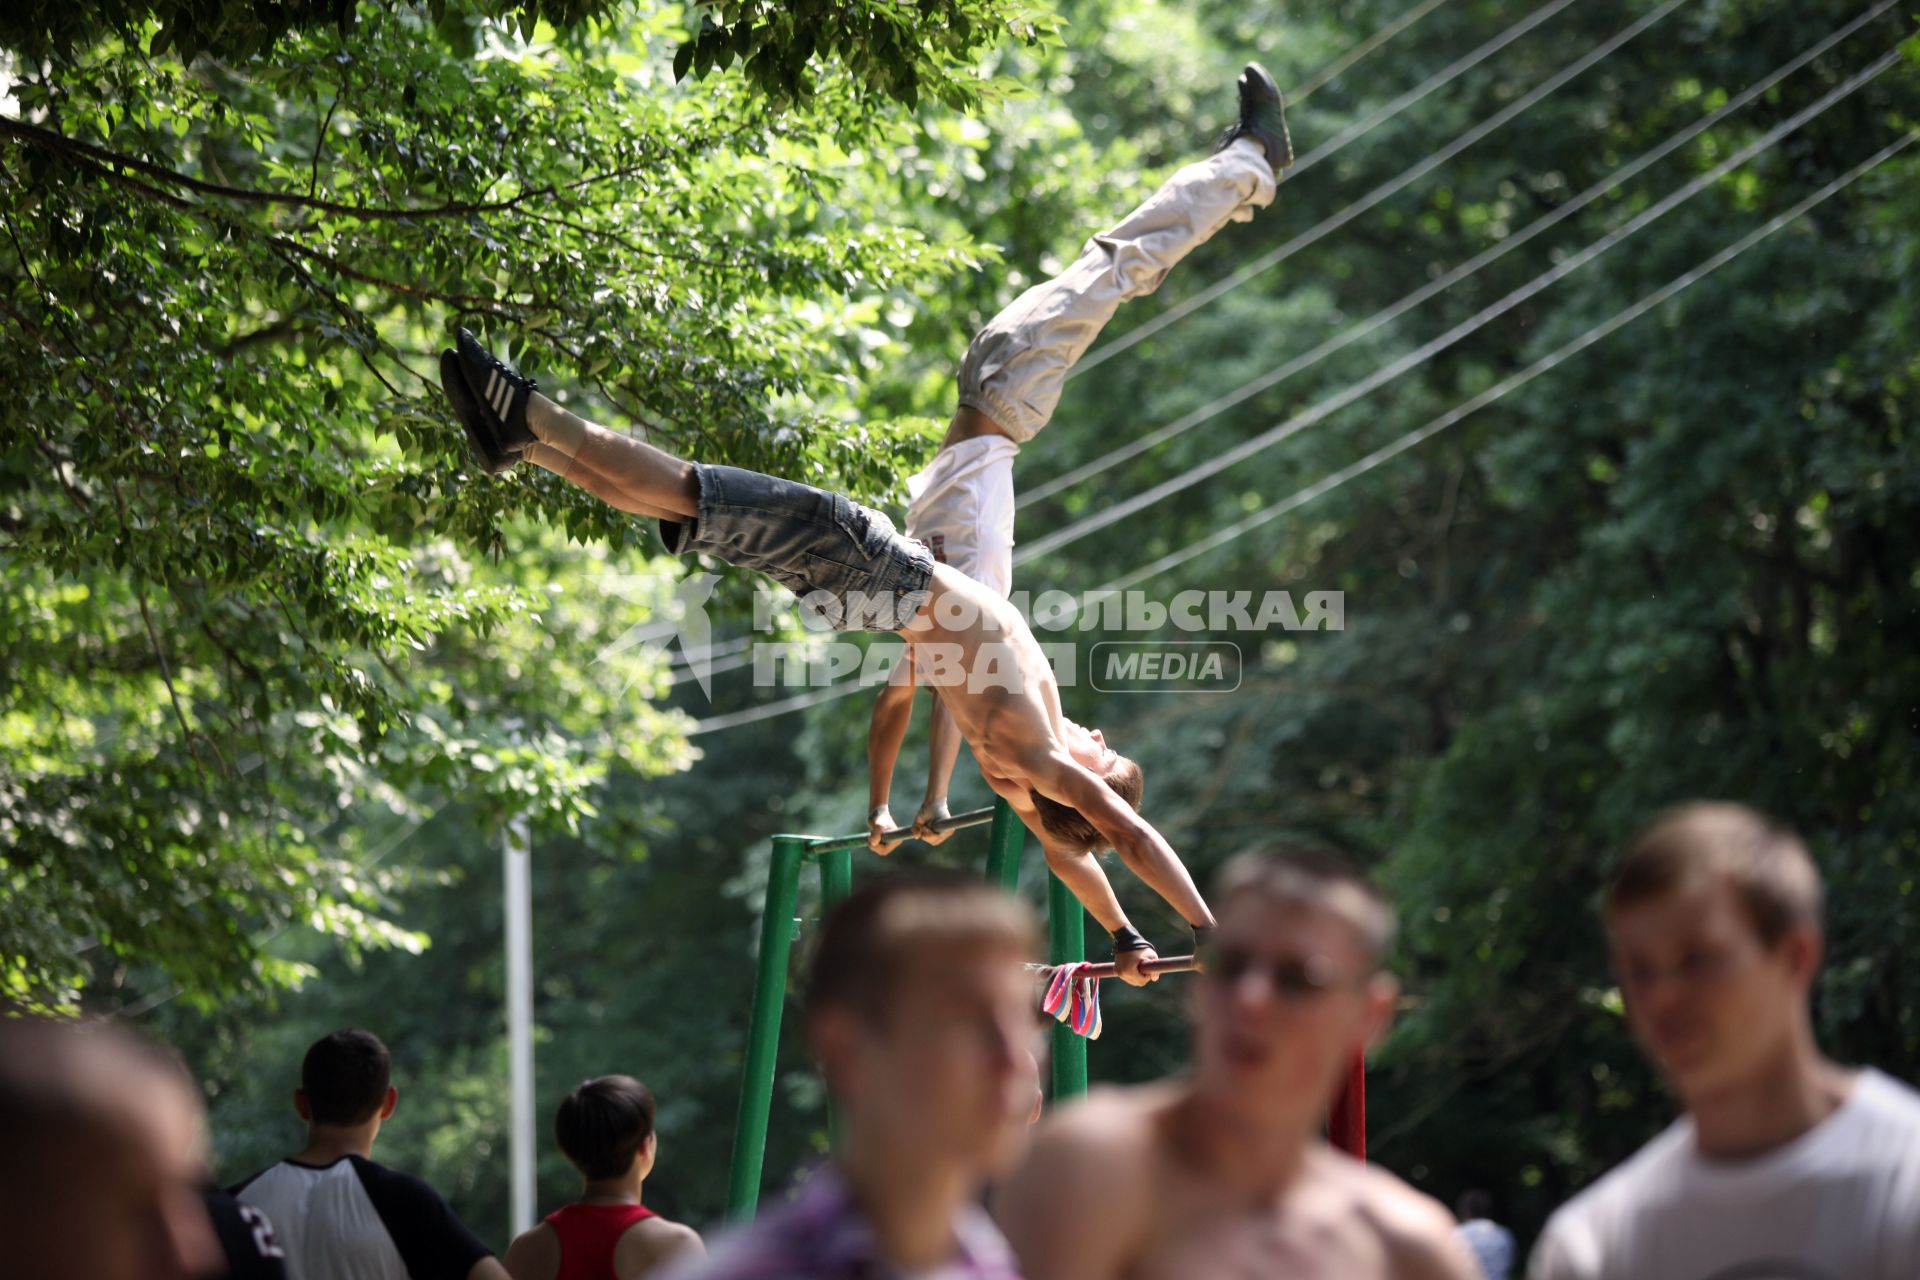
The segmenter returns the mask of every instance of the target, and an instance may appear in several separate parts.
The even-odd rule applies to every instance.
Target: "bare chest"
[[[1298,1195],[1273,1205],[1227,1208],[1194,1192],[1172,1194],[1159,1217],[1159,1231],[1128,1272],[1128,1280],[1387,1280],[1392,1276],[1391,1261],[1377,1233],[1348,1206]]]

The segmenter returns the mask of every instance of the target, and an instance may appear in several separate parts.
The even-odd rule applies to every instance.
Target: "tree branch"
[[[332,119],[344,95],[344,91],[337,91],[335,97],[326,114],[317,132],[315,146],[310,171],[309,189],[307,195],[310,200],[314,198],[317,187],[317,174],[319,162],[324,151],[325,142]]]
[[[112,176],[124,179],[128,176],[114,171],[114,165],[204,195],[256,204],[312,209],[332,214],[376,221],[465,216],[512,209],[533,198],[553,198],[560,190],[551,185],[527,189],[508,199],[489,202],[447,202],[437,206],[387,207],[358,205],[205,181],[139,158],[114,151],[12,118],[0,115],[0,133],[17,142],[56,152],[96,170],[104,169]],[[636,166],[578,180],[567,189],[626,176],[643,170]],[[148,187],[152,193],[180,207],[191,207],[192,201]]]

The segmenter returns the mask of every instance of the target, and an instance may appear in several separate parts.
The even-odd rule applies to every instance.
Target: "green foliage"
[[[882,281],[908,292],[970,260],[966,248],[825,202],[859,163],[847,146],[892,127],[837,91],[781,114],[731,77],[678,96],[646,43],[676,29],[668,12],[587,57],[487,26],[478,57],[436,43],[417,12],[369,9],[346,41],[329,30],[293,32],[247,65],[181,60],[113,38],[9,86],[21,114],[0,119],[1,302],[11,335],[0,365],[9,388],[0,476],[9,585],[0,626],[13,663],[4,686],[6,866],[5,987],[37,1003],[69,1004],[100,956],[158,964],[204,996],[265,979],[253,939],[305,921],[355,937],[383,896],[315,846],[373,838],[320,835],[364,804],[409,821],[428,796],[475,793],[488,816],[527,811],[565,829],[594,814],[590,793],[614,766],[653,772],[686,759],[673,717],[625,706],[628,687],[659,664],[642,649],[608,662],[595,653],[655,610],[664,586],[610,606],[600,582],[648,572],[645,529],[543,475],[474,484],[430,369],[453,323],[480,325],[562,397],[665,442],[862,492],[885,490],[923,446],[918,423],[875,421],[851,430],[831,372],[854,349],[847,298]]]
[[[787,5],[744,0],[687,4],[693,31],[674,37],[673,78],[740,65],[746,78],[772,101],[786,105],[811,99],[821,76],[844,80],[863,96],[916,108],[922,97],[958,108],[977,102],[990,88],[973,75],[974,62],[1004,36],[1035,44],[1058,38],[1051,9],[1027,0],[920,0],[910,5],[877,0],[809,0]],[[636,10],[648,16],[655,7],[612,0],[317,0],[117,0],[80,6],[47,0],[18,0],[0,15],[0,49],[13,50],[32,64],[50,58],[61,61],[112,38],[190,63],[203,56],[235,64],[276,55],[283,44],[303,37],[352,39],[397,17],[429,26],[450,45],[471,50],[491,27],[531,39],[544,26],[583,49],[597,48]]]
[[[672,66],[676,80],[739,64],[748,80],[778,103],[803,102],[815,95],[815,70],[826,57],[844,68],[861,91],[916,108],[924,98],[958,110],[979,101],[981,86],[972,69],[979,56],[1006,32],[1031,45],[1056,40],[1056,23],[1048,6],[1019,0],[918,0],[913,5],[872,0],[801,0],[797,3],[768,3],[763,0],[719,0],[691,5],[690,16],[698,16],[698,30],[676,52]]]
[[[1400,0],[1323,7],[1072,0],[1061,26],[988,49],[1016,6],[934,5],[908,30],[848,3],[783,26],[784,6],[664,7],[555,30],[363,5],[349,39],[309,22],[252,60],[155,51],[156,21],[87,36],[55,74],[23,76],[1,154],[0,547],[0,951],[13,992],[150,1012],[213,1088],[223,1173],[242,1174],[297,1142],[283,1095],[308,1040],[354,1022],[394,1041],[405,1100],[381,1153],[439,1183],[496,1244],[505,1218],[498,823],[534,813],[540,1110],[586,1074],[633,1070],[662,1097],[661,1205],[711,1222],[722,1201],[768,835],[859,828],[865,699],[697,737],[688,720],[774,696],[722,673],[711,705],[629,634],[660,617],[674,570],[648,556],[649,534],[538,476],[471,477],[429,374],[453,323],[477,324],[583,412],[697,453],[895,501],[952,403],[951,371],[972,330],[1218,134],[1247,56],[1299,87],[1407,10]],[[1661,805],[1703,794],[1759,803],[1807,832],[1831,883],[1831,952],[1817,1012],[1834,1054],[1920,1076],[1920,975],[1903,958],[1919,912],[1920,473],[1909,419],[1920,372],[1920,164],[1910,150],[1661,308],[1418,448],[1148,585],[1155,590],[1346,590],[1347,631],[1240,640],[1248,672],[1234,696],[1065,694],[1069,712],[1145,762],[1148,812],[1201,876],[1239,849],[1298,839],[1335,847],[1376,870],[1403,907],[1408,1009],[1372,1075],[1374,1154],[1437,1195],[1488,1185],[1521,1231],[1664,1124],[1671,1106],[1624,1032],[1592,903],[1613,848]],[[1022,452],[1023,491],[1206,404],[1509,239],[1853,18],[1850,5],[1684,4],[1639,40],[1394,196],[1070,385],[1054,424]],[[1603,258],[1327,422],[1020,574],[1030,590],[1094,587],[1299,492],[1609,318],[1915,126],[1920,90],[1902,65]],[[1603,200],[1393,323],[1147,454],[1020,512],[1025,542],[1193,465],[1373,373],[1625,222],[1913,33],[1890,14]],[[1652,9],[1580,5],[1293,180],[1251,225],[1229,227],[1114,323],[1116,337],[1331,218]],[[1441,6],[1293,106],[1305,155],[1520,16],[1480,0]],[[1094,1075],[1124,1081],[1178,1070],[1185,1057],[1179,986],[1112,992]],[[825,1146],[821,1089],[788,1036],[767,1161],[770,1189]],[[1185,939],[1157,899],[1114,866],[1127,910],[1158,941]],[[857,866],[884,875],[901,859],[978,866],[979,839]],[[542,1205],[571,1193],[570,1171],[543,1150]],[[744,585],[727,583],[721,619],[744,628]],[[955,807],[986,798],[963,766]],[[980,91],[961,116],[942,86]],[[917,84],[919,116],[886,105]]]

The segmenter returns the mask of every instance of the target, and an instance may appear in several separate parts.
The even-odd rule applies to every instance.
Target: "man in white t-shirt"
[[[1813,1038],[1809,1003],[1823,948],[1820,879],[1800,839],[1744,806],[1701,803],[1666,813],[1629,845],[1606,895],[1606,927],[1630,1026],[1686,1110],[1681,1120],[1551,1217],[1531,1259],[1531,1280],[1911,1280],[1920,1274],[1920,1094],[1876,1071],[1843,1068],[1823,1056]]]
[[[1240,116],[1210,157],[1184,167],[1118,225],[1088,241],[1080,257],[1064,272],[1027,290],[975,336],[959,369],[959,406],[932,464],[910,478],[906,536],[926,544],[935,558],[1004,596],[1011,594],[1015,502],[1011,468],[1020,446],[1049,422],[1069,372],[1123,302],[1154,292],[1174,265],[1230,222],[1246,221],[1275,198],[1277,176],[1293,162],[1280,91],[1268,73],[1255,62],[1247,65],[1238,82]],[[884,855],[898,845],[879,838],[895,826],[889,807],[891,775],[911,717],[916,684],[926,682],[913,661],[903,660],[875,705],[869,742],[871,848]],[[927,787],[912,825],[917,837],[935,844],[947,837],[931,825],[948,815],[947,790],[963,736],[937,698],[931,712]]]
[[[378,1037],[362,1029],[340,1029],[313,1043],[302,1061],[301,1084],[293,1093],[294,1106],[307,1125],[307,1142],[301,1152],[258,1172],[230,1190],[241,1201],[262,1211],[273,1225],[291,1280],[510,1280],[509,1273],[427,1182],[372,1161],[372,1151],[382,1127],[398,1105],[388,1050]]]

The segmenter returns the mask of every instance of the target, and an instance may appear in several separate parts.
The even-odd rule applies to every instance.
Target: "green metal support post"
[[[728,1206],[728,1218],[738,1221],[750,1217],[757,1205],[787,982],[789,954],[793,938],[799,874],[807,853],[805,837],[775,836],[765,911],[762,922],[758,969],[731,1166]]]
[[[853,851],[843,848],[828,851],[821,856],[822,919],[851,894]],[[841,1117],[830,1093],[827,1100],[829,1141],[833,1150],[839,1150],[841,1136]]]
[[[822,856],[821,865],[823,904],[822,917],[851,893],[852,869],[852,851],[848,849],[835,849]]]
[[[1065,884],[1057,877],[1050,874],[1048,911],[1050,951],[1049,963],[1056,966],[1085,959],[1084,909]],[[1055,1102],[1084,1094],[1087,1089],[1087,1042],[1063,1022],[1052,1027],[1052,1095]]]
[[[799,874],[807,860],[820,859],[823,909],[829,910],[851,892],[853,854],[867,845],[866,833],[832,837],[787,834],[775,836],[761,931],[760,952],[730,1171],[727,1215],[736,1222],[750,1217],[757,1207],[788,976],[788,960],[795,932]],[[1017,879],[1024,829],[1002,800],[995,810],[982,809],[951,816],[939,825],[950,831],[994,821],[994,850],[990,858],[990,872],[1011,888]],[[891,832],[889,838],[903,838],[911,833],[903,830]],[[829,1122],[837,1137],[837,1122],[830,1109]]]
[[[1002,798],[996,801],[993,813],[986,878],[1011,893],[1017,892],[1022,859],[1027,833],[1025,826],[1014,813],[1006,800]]]

